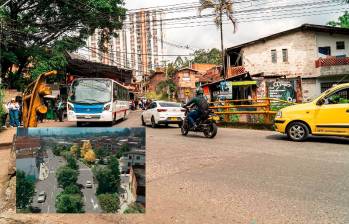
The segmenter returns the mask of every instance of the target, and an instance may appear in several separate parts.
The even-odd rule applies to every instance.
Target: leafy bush
[[[57,196],[55,206],[57,210],[57,213],[82,213],[84,212],[83,207],[84,204],[83,203],[82,198],[80,194],[67,194],[63,192],[62,192]]]
[[[143,213],[145,212],[145,208],[141,205],[137,203],[134,203],[130,204],[126,210],[123,212],[127,214],[132,213]]]
[[[99,203],[103,211],[109,213],[116,213],[119,208],[120,204],[119,198],[117,194],[110,194],[106,193],[108,194],[102,194],[98,195],[98,197]]]

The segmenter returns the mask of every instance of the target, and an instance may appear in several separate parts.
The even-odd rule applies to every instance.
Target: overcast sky
[[[232,24],[224,25],[224,44],[225,48],[260,38],[264,36],[296,27],[305,23],[310,23],[324,25],[331,20],[337,20],[338,17],[344,13],[344,10],[349,8],[349,5],[333,6],[331,11],[325,12],[330,9],[329,5],[316,5],[308,7],[316,7],[312,10],[320,11],[322,15],[302,16],[296,15],[292,18],[250,22],[238,22],[238,28],[236,33],[234,35]],[[183,45],[188,45],[193,48],[204,48],[206,49],[215,47],[220,49],[220,41],[219,30],[214,26],[202,26],[196,27],[174,29],[165,29],[165,40],[172,43],[177,43]],[[195,2],[195,0],[126,0],[126,8],[131,9],[136,9],[144,7],[148,7],[161,6],[182,3]],[[275,0],[265,0],[266,3],[270,2],[272,7],[278,4],[293,4],[296,2],[309,2],[309,0],[278,0],[275,4]],[[189,54],[191,51],[170,46],[166,46],[169,54]],[[198,14],[196,10],[185,13],[178,13],[166,16],[166,18],[178,17]],[[262,8],[266,5],[262,0],[256,2],[263,2]],[[245,7],[249,7],[253,5],[250,0],[250,5]],[[323,0],[315,0],[312,2],[321,1]],[[211,13],[211,11],[207,11],[207,13]]]

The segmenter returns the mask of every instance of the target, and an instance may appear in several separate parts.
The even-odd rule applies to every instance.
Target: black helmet
[[[203,90],[200,88],[196,90],[196,95],[199,96],[204,94]]]

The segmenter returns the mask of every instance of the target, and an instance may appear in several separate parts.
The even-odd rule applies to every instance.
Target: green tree
[[[117,151],[116,156],[119,160],[123,155],[125,152],[129,152],[130,150],[127,144],[123,144],[125,145],[122,145],[120,149]]]
[[[215,48],[208,50],[203,49],[197,50],[194,53],[194,58],[192,61],[192,63],[201,63],[206,64],[204,63],[213,64],[217,64],[215,65],[221,64],[222,60],[222,56],[221,51]]]
[[[117,194],[101,194],[97,196],[100,205],[103,211],[107,213],[116,213],[119,208],[120,204],[119,198]]]
[[[327,24],[331,26],[345,28],[349,28],[349,15],[348,11],[345,11],[344,15],[340,16],[338,19],[338,21],[331,21],[327,23]]]
[[[120,172],[118,159],[114,156],[111,156],[109,160],[108,168],[112,171],[112,175],[114,176],[114,179],[117,184],[118,188],[120,184]]]
[[[29,179],[26,175],[24,171],[18,170],[17,169],[16,176],[16,208],[21,209],[26,208],[31,204],[35,191],[35,184],[33,180]]]
[[[115,178],[111,170],[112,169],[110,169],[106,167],[101,167],[94,169],[94,171],[95,177],[98,183],[97,191],[97,195],[107,193],[114,193],[118,192],[118,188],[119,184],[117,180]]]
[[[84,204],[83,204],[81,195],[77,194],[66,194],[63,192],[62,192],[57,196],[56,200],[55,205],[57,213],[82,213],[84,212],[83,207]]]
[[[117,32],[122,26],[126,14],[126,10],[123,6],[125,1],[119,0],[82,0],[78,1],[72,0],[57,1],[35,0],[19,0],[10,2],[0,9],[0,18],[3,30],[1,40],[1,63],[3,72],[8,71],[12,64],[19,65],[18,73],[21,74],[24,68],[32,62],[34,66],[33,74],[37,74],[50,69],[59,69],[65,66],[67,62],[64,56],[65,51],[73,51],[84,45],[86,40],[89,35],[93,34],[97,28],[101,35],[99,42],[100,47],[105,51],[105,44],[109,41],[112,36],[117,36]]]
[[[126,210],[123,212],[127,214],[134,213],[144,213],[145,211],[144,207],[141,205],[137,203],[134,203],[130,204]]]
[[[232,23],[234,28],[234,32],[235,32],[236,26],[236,21],[234,17],[233,16],[233,1],[231,0],[200,0],[199,12],[201,13],[204,10],[208,9],[212,9],[215,16],[214,20],[216,25],[220,30],[221,40],[221,52],[222,56],[221,57],[222,61],[221,62],[223,69],[223,75],[225,78],[225,69],[224,56],[223,35],[223,16],[226,15]]]
[[[79,167],[75,158],[71,155],[67,156],[67,166],[71,168],[71,169],[78,170],[79,168]]]
[[[57,181],[60,187],[65,188],[68,186],[76,183],[78,176],[78,172],[67,166],[63,166],[59,168],[58,169],[56,173]]]
[[[64,192],[63,190],[64,194],[81,194],[81,192],[78,186],[74,184],[72,184],[70,185],[65,187]]]

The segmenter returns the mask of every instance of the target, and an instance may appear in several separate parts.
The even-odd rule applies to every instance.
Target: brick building
[[[148,81],[147,90],[150,92],[155,92],[158,84],[163,81],[166,81],[166,76],[164,71],[159,70],[157,71],[156,71],[150,76]]]
[[[297,97],[301,96],[304,101],[308,101],[327,89],[339,81],[349,82],[349,43],[349,29],[317,25],[309,24],[305,24],[296,28],[281,32],[227,49],[227,53],[226,62],[228,71],[237,67],[242,67],[254,77],[259,77],[259,97],[268,96],[268,85],[263,80],[273,81],[274,82],[280,79],[284,79],[282,83],[289,85],[289,83],[302,90]]]

